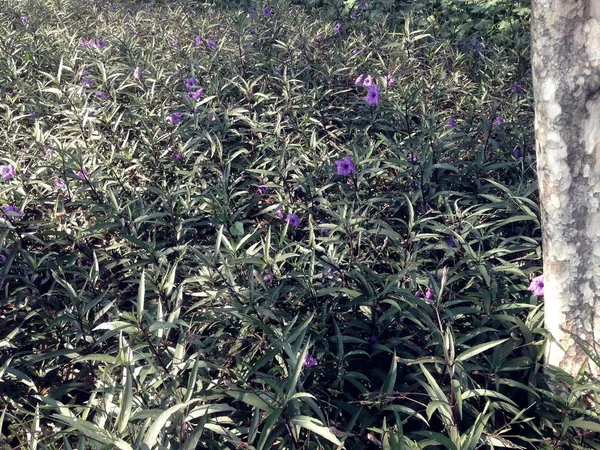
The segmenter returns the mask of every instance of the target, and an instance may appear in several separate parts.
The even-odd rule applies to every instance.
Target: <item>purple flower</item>
[[[105,100],[109,97],[103,92],[96,92],[96,97],[102,100]]]
[[[366,8],[366,4],[364,0],[361,0],[359,3],[358,8],[360,9],[364,9]]]
[[[140,79],[142,78],[142,72],[139,66],[134,69],[133,76],[134,78],[139,80]]]
[[[408,161],[412,164],[414,165],[418,165],[420,163],[420,159],[418,155],[414,153],[410,152],[407,156]]]
[[[266,285],[270,286],[274,283],[275,279],[275,278],[273,274],[268,274],[263,277],[263,281]]]
[[[188,92],[188,97],[196,101],[197,101],[202,97],[204,93],[204,89],[202,88],[201,88],[194,91]]]
[[[183,113],[178,111],[173,113],[172,113],[169,118],[169,122],[174,125],[175,125],[181,122],[183,118]]]
[[[272,13],[272,9],[268,6],[267,6],[263,8],[263,15],[266,17],[271,17]]]
[[[373,336],[369,339],[369,343],[372,345],[380,344],[380,340],[375,336]]]
[[[370,75],[364,79],[363,84],[365,87],[369,87],[373,86],[373,77]]]
[[[395,79],[394,77],[390,75],[386,75],[385,81],[386,85],[387,86],[391,86],[395,83]]]
[[[351,55],[355,55],[361,52],[361,49],[357,47],[356,49],[351,52]],[[362,78],[361,81],[357,83],[354,84],[362,84],[362,80],[363,82]]]
[[[7,165],[0,166],[0,176],[1,174],[3,180],[9,180],[15,177],[16,173],[15,167],[11,164]]]
[[[340,23],[336,23],[334,27],[334,29],[336,33],[340,33],[342,29],[342,27]]]
[[[173,38],[171,42],[172,42],[172,46],[176,48],[178,47],[178,40],[177,38]]]
[[[414,296],[418,298],[421,298],[422,296],[422,294],[420,290],[419,290],[415,292]]]
[[[82,168],[81,170],[77,172],[77,176],[82,180],[86,180],[88,179],[88,175],[87,170],[86,168]]]
[[[192,90],[197,84],[198,82],[196,78],[192,76],[192,77],[186,79],[185,82],[185,86],[188,91]]]
[[[428,288],[425,293],[425,299],[431,302],[435,300],[435,296],[432,290]]]
[[[29,23],[29,17],[27,16],[22,16],[21,19],[22,24],[24,25],[28,25]]]
[[[521,153],[519,149],[518,148],[513,151],[512,155],[515,159],[519,159],[521,157]]]
[[[16,206],[12,205],[7,205],[3,207],[3,213],[9,217],[9,219],[18,218],[22,218],[24,214],[24,212]]]
[[[318,360],[309,353],[307,353],[304,361],[302,364],[302,369],[314,367],[318,365]]]
[[[277,211],[276,215],[278,218],[283,219],[283,210],[281,208]]]
[[[102,49],[106,47],[107,45],[106,41],[102,40],[96,40],[95,43],[96,47],[100,49]]]
[[[301,223],[301,220],[298,215],[294,214],[288,214],[286,218],[286,222],[290,225],[295,228],[299,227]]]
[[[208,44],[211,48],[216,49],[217,47],[217,45],[215,41],[211,39],[207,40],[207,46]]]
[[[514,82],[511,87],[514,92],[519,93],[522,91],[522,87],[516,82]]]
[[[268,195],[270,190],[265,184],[266,183],[262,182],[257,189],[258,194],[261,195]]]
[[[337,168],[337,174],[343,176],[348,176],[357,172],[356,167],[351,157],[347,156],[341,160],[335,161]]]
[[[454,129],[456,125],[454,117],[451,117],[447,122],[448,127],[452,129]]]
[[[364,74],[360,74],[356,79],[355,81],[355,85],[359,85],[363,84],[364,80]]]
[[[369,89],[368,93],[367,94],[364,99],[370,105],[377,105],[379,101],[379,89],[377,85],[373,84]]]
[[[184,157],[182,153],[175,151],[172,153],[171,153],[170,157],[175,160],[179,162],[183,161]]]
[[[281,65],[276,69],[278,74],[280,75],[278,76],[283,76],[284,74],[284,67],[285,66]]]
[[[494,122],[495,125],[497,126],[501,126],[504,122],[503,118],[501,116],[497,116]]]
[[[53,184],[53,186],[57,189],[61,190],[66,188],[66,185],[64,181],[60,178],[56,178]]]
[[[194,40],[195,44],[199,46],[203,44],[203,40],[200,36],[196,36]]]
[[[453,237],[454,236],[449,236],[446,240],[446,242],[449,247],[454,248],[456,247],[456,243]]]
[[[94,83],[92,79],[86,77],[82,77],[81,81],[81,85],[84,87],[90,88],[91,87],[95,84]]]
[[[528,288],[535,296],[543,296],[544,294],[544,277],[545,276],[541,275],[539,276],[534,278],[531,282]]]
[[[2,263],[2,264],[6,262],[7,258],[7,256],[3,254],[0,254],[0,263]]]

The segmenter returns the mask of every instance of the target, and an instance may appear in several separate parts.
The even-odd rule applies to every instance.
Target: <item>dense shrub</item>
[[[592,381],[584,374],[577,380],[543,366],[544,339],[542,302],[527,290],[530,279],[541,271],[540,235],[535,180],[526,6],[503,2],[293,1],[264,4],[177,2],[116,3],[66,0],[2,1],[0,8],[0,87],[2,190],[0,301],[2,415],[0,432],[6,448],[257,448],[335,448],[362,449],[593,448],[598,426]]]

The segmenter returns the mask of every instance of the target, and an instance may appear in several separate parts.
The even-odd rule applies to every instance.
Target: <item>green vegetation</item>
[[[337,449],[581,449],[600,448],[596,381],[583,371],[578,380],[544,364],[543,300],[527,290],[531,279],[541,273],[540,227],[536,191],[529,64],[528,8],[509,1],[279,1],[270,3],[169,1],[149,3],[61,0],[0,0],[0,262],[0,449]]]

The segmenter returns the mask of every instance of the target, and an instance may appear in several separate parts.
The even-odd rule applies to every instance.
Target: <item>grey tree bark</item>
[[[583,364],[589,363],[587,355],[576,343],[571,334],[579,337],[591,345],[595,345],[600,333],[600,0],[532,0],[532,54],[535,107],[535,130],[539,187],[541,206],[544,278],[545,323],[553,337],[546,354],[547,362],[560,367],[574,376]],[[589,367],[592,372],[599,373],[593,362]]]

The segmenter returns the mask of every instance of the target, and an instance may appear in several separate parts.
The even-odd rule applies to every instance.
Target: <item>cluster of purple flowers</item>
[[[355,85],[360,85],[368,87],[368,92],[364,99],[369,105],[376,105],[379,103],[380,95],[380,91],[378,85],[376,84],[373,76],[369,75],[365,77],[364,74],[360,74],[355,81]],[[384,83],[388,86],[392,86],[395,82],[394,76],[388,75],[385,78]]]
[[[203,45],[206,42],[207,45],[213,49],[217,49],[217,45],[216,42],[212,39],[207,39],[205,42],[202,37],[198,36],[197,35],[194,39],[194,43],[199,46]],[[174,47],[176,44],[176,40],[174,40]]]
[[[196,78],[192,76],[192,77],[185,79],[185,86],[188,93],[188,97],[193,100],[197,101],[201,99],[204,94],[204,88],[194,89],[197,86],[198,82]]]
[[[106,41],[98,39],[98,40],[93,39],[89,39],[87,40],[83,39],[81,42],[81,47],[85,49],[88,48],[95,48],[102,49],[106,47],[107,45]]]
[[[408,161],[412,164],[414,165],[418,165],[420,163],[420,159],[418,155],[412,152],[410,152],[407,156]]]

